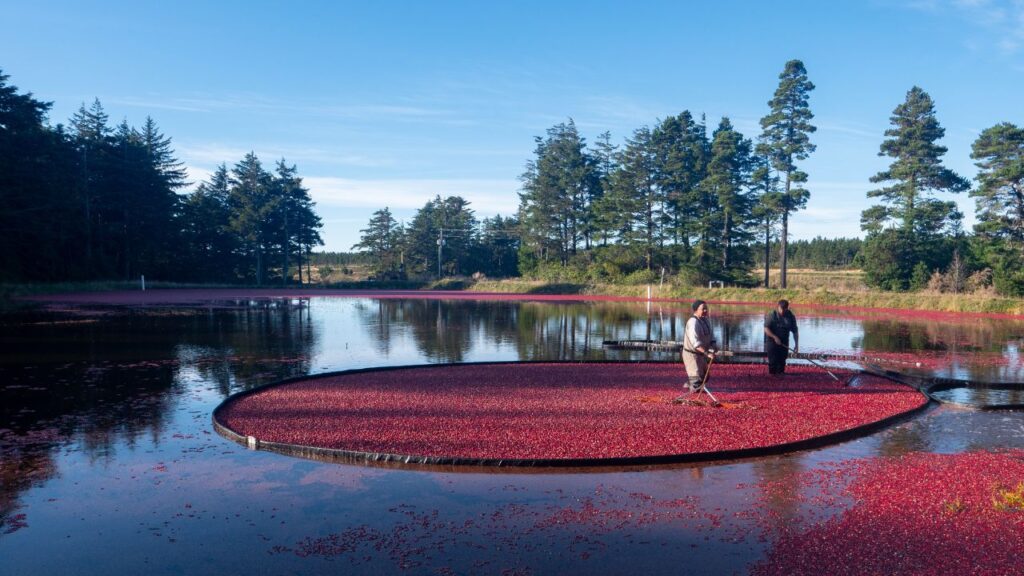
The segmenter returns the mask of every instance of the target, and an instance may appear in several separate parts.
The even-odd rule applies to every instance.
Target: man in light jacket
[[[706,380],[709,363],[716,353],[715,342],[708,319],[709,311],[707,303],[702,300],[696,300],[692,305],[693,315],[686,323],[682,353],[682,357],[688,380],[688,388],[690,392],[699,391]]]

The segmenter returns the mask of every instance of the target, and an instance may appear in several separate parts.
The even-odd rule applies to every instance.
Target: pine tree
[[[749,239],[748,227],[751,219],[750,212],[752,202],[748,191],[752,169],[752,143],[735,130],[728,118],[723,118],[713,135],[711,157],[709,162],[705,184],[717,200],[718,225],[720,230],[721,270],[727,274],[731,274],[736,263],[733,258],[737,245],[745,244]]]
[[[781,200],[781,219],[780,284],[782,288],[787,288],[787,251],[789,214],[805,207],[810,194],[802,185],[807,181],[807,174],[797,169],[795,162],[806,159],[817,147],[810,142],[809,135],[817,130],[810,122],[813,117],[808,104],[810,92],[816,87],[808,79],[805,67],[800,60],[789,60],[779,77],[780,82],[773,98],[769,101],[770,113],[761,119],[760,123],[763,130],[757,152],[768,157],[773,168],[782,175],[783,193]]]
[[[973,144],[971,156],[979,170],[977,177],[979,187],[969,193],[976,199],[978,221],[977,232],[987,237],[1004,239],[1015,249],[1024,251],[1024,129],[1009,123],[1001,123],[983,131]]]
[[[231,184],[229,172],[225,164],[221,164],[210,177],[209,181],[202,182],[184,201],[182,218],[186,263],[181,272],[185,278],[208,282],[224,281],[233,282],[238,280],[236,273],[236,255],[240,249],[240,241],[231,229],[231,211],[230,202]]]
[[[97,98],[88,110],[83,103],[70,120],[72,136],[79,154],[79,186],[77,192],[82,209],[82,219],[84,231],[83,258],[86,267],[93,276],[104,275],[103,270],[107,263],[102,257],[97,261],[96,252],[103,247],[105,238],[102,233],[105,220],[105,197],[108,192],[104,179],[108,174],[111,153],[110,138],[111,131],[107,123],[109,118]]]
[[[666,119],[653,130],[652,140],[655,151],[655,182],[665,195],[668,232],[673,244],[681,245],[683,261],[689,261],[691,257],[691,241],[697,234],[698,226],[693,205],[699,203],[700,193],[699,186],[707,174],[707,166],[710,155],[710,144],[704,122],[696,122],[689,111],[684,111],[678,115]]]
[[[770,288],[770,267],[772,240],[772,233],[782,211],[783,196],[779,189],[779,178],[771,169],[770,163],[767,158],[757,155],[753,156],[753,171],[751,176],[752,190],[755,200],[751,213],[752,218],[757,221],[764,234],[763,244],[764,274],[763,284],[765,288]]]
[[[905,102],[896,107],[890,120],[893,127],[884,132],[888,138],[881,143],[879,156],[888,156],[894,159],[888,168],[871,177],[871,183],[893,183],[868,192],[868,198],[881,198],[882,204],[871,207],[862,214],[862,228],[869,232],[877,232],[889,222],[897,223],[907,232],[928,234],[944,229],[954,220],[955,203],[937,203],[927,196],[936,191],[960,192],[969,189],[968,182],[941,164],[941,158],[948,149],[935,143],[943,137],[945,132],[936,119],[932,99],[920,88],[915,86],[907,93]]]
[[[517,256],[519,245],[518,223],[514,217],[503,218],[500,214],[491,219],[484,218],[480,224],[479,242],[476,246],[478,255],[475,259],[477,261],[479,270],[489,276],[502,277],[508,277],[516,275],[518,268]]]
[[[979,169],[977,179],[979,186],[969,194],[976,199],[978,222],[975,228],[982,248],[983,256],[993,271],[993,281],[997,289],[1002,293],[1015,296],[1024,294],[1024,129],[1009,123],[1001,123],[983,131],[972,147],[972,157]]]
[[[398,269],[401,260],[400,253],[401,229],[389,209],[386,207],[373,213],[367,228],[360,230],[361,234],[360,242],[352,246],[352,250],[361,250],[367,252],[372,259],[375,272],[379,274],[390,274]]]
[[[616,168],[616,153],[618,146],[611,144],[611,133],[607,131],[598,136],[595,142],[593,153],[589,155],[591,169],[589,173],[590,179],[585,217],[584,237],[587,250],[598,243],[598,236],[602,245],[606,245],[609,239],[607,222],[609,215],[604,213],[601,208],[604,196],[608,193],[611,187],[610,177]]]
[[[296,253],[300,284],[302,280],[302,261],[307,243],[306,238],[315,236],[315,240],[319,242],[319,233],[315,230],[321,227],[319,220],[312,211],[313,203],[309,195],[309,190],[303,186],[301,178],[295,165],[289,166],[283,157],[275,166],[275,173],[271,180],[271,194],[276,200],[275,210],[273,214],[275,225],[274,242],[282,258],[282,283],[290,282],[291,275],[291,256]]]
[[[590,189],[595,181],[592,173],[595,163],[586,150],[584,140],[579,134],[572,119],[568,123],[559,124],[549,129],[546,138],[536,137],[535,158],[527,163],[527,170],[520,178],[523,183],[523,190],[520,194],[520,218],[523,228],[524,247],[532,251],[535,258],[541,261],[556,258],[564,266],[576,252],[585,234],[589,199],[594,195]]]
[[[51,104],[36,100],[31,93],[19,94],[18,87],[8,84],[9,77],[0,71],[0,231],[0,281],[51,280],[80,276],[83,272],[81,212],[69,193],[75,190],[75,155],[67,137],[61,129],[51,130],[45,124]]]
[[[944,268],[950,253],[944,239],[959,232],[962,216],[953,201],[942,201],[930,196],[936,192],[962,192],[970,187],[967,181],[942,165],[941,160],[947,149],[935,143],[945,134],[936,118],[932,99],[916,85],[907,93],[905,102],[896,107],[890,119],[892,127],[884,133],[888,138],[881,143],[879,155],[894,158],[889,168],[871,177],[871,182],[892,184],[867,192],[868,198],[879,198],[882,203],[873,205],[862,213],[861,223],[868,236],[865,246],[864,266],[868,282],[889,289],[904,289],[913,287],[910,276],[914,274],[914,267],[930,270]],[[898,253],[911,259],[905,266],[879,265],[870,256],[881,256],[885,251]],[[894,225],[901,234],[886,234],[888,225]],[[907,242],[908,246],[893,247],[900,242]],[[891,279],[887,274],[902,274]],[[876,247],[881,242],[885,248]]]
[[[253,267],[245,271],[245,277],[254,277],[257,285],[262,285],[265,276],[266,258],[274,232],[275,224],[271,218],[276,210],[281,199],[272,194],[272,176],[265,171],[254,152],[250,152],[232,169],[229,202],[232,214],[230,220],[231,229],[242,241],[247,258],[252,258]]]
[[[620,234],[624,245],[642,251],[644,266],[648,271],[654,268],[654,255],[657,249],[664,245],[665,237],[665,197],[655,182],[655,162],[651,129],[643,127],[636,130],[617,157],[618,169],[613,177],[613,187],[623,216],[627,218],[626,225]]]
[[[477,222],[466,200],[458,196],[443,198],[437,196],[417,212],[405,232],[405,252],[407,260],[407,269],[414,274],[421,274],[445,276],[464,272],[471,260],[471,247],[476,241]]]

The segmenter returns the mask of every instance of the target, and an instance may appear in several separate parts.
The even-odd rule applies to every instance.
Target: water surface
[[[645,338],[678,340],[689,311],[687,304],[562,303],[334,298],[229,301],[207,306],[82,307],[2,318],[0,365],[0,549],[5,574],[212,573],[594,573],[743,573],[770,549],[780,526],[827,517],[849,503],[776,499],[766,485],[806,490],[797,478],[843,460],[918,451],[949,453],[991,447],[1024,447],[1024,417],[1020,411],[979,412],[944,406],[870,437],[820,450],[770,458],[697,466],[527,473],[489,470],[392,469],[316,462],[245,450],[212,432],[209,413],[229,394],[285,377],[364,367],[500,360],[672,359],[664,353],[605,351],[602,340]],[[800,320],[801,350],[865,355],[891,354],[907,369],[943,377],[1000,382],[1024,382],[1019,353],[1024,336],[1024,321],[820,311],[807,315],[794,306]],[[760,350],[763,311],[759,308],[714,306],[713,325],[719,342],[732,349]]]

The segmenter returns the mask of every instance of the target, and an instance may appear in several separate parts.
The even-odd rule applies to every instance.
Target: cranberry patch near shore
[[[358,371],[276,385],[228,400],[217,412],[218,422],[230,431],[264,441],[356,453],[402,455],[424,460],[539,461],[661,458],[676,455],[696,455],[779,446],[855,429],[923,406],[928,398],[911,388],[879,377],[838,371],[843,382],[835,382],[820,368],[792,365],[784,378],[768,376],[764,365],[714,365],[708,385],[721,404],[671,402],[682,394],[686,377],[679,363],[495,363]]]
[[[842,462],[830,471],[804,474],[799,484],[820,499],[846,498],[853,504],[840,514],[822,522],[790,523],[782,533],[765,561],[756,566],[753,574],[834,574],[1021,574],[1020,550],[1024,549],[1024,450],[1014,450],[974,451],[956,454],[914,453],[899,456]],[[799,499],[801,491],[763,487],[777,498]]]

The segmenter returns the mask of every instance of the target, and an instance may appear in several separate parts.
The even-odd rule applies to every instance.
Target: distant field
[[[824,270],[802,269],[789,269],[787,273],[787,288],[810,290],[824,289],[832,291],[849,292],[867,291],[869,287],[865,284],[862,270]],[[775,288],[780,287],[780,274],[777,270],[771,272],[769,276],[771,286]],[[763,278],[763,270],[758,273],[756,277]]]
[[[348,264],[346,265],[313,265],[310,271],[311,279],[307,282],[316,285],[323,285],[335,283],[352,282],[358,282],[368,280],[370,275],[370,271],[369,266],[361,264]],[[295,278],[297,282],[297,274]]]

